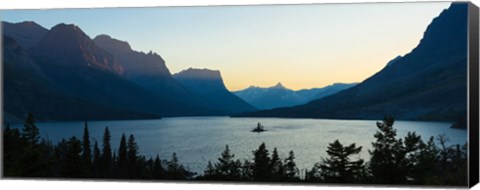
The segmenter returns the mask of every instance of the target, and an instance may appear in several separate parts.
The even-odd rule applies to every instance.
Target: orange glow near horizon
[[[92,38],[100,34],[106,34],[129,43],[134,50],[146,52],[153,51],[162,56],[172,74],[188,68],[206,68],[220,71],[226,86],[231,92],[254,86],[268,87],[280,82],[288,88],[296,90],[320,87],[340,82],[345,83],[360,82],[378,72],[391,60],[400,55],[403,56],[417,46],[430,22],[444,10],[449,7],[450,2],[417,2],[415,3],[385,3],[285,5],[241,6],[173,7],[142,8],[34,10],[2,10],[2,19],[9,22],[17,22],[32,20],[47,28],[51,27],[59,23],[74,23]]]

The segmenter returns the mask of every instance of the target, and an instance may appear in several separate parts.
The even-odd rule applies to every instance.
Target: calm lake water
[[[252,159],[252,150],[256,149],[264,141],[271,154],[275,146],[278,150],[280,157],[285,158],[290,150],[294,151],[299,169],[310,169],[315,163],[320,161],[322,157],[326,157],[326,147],[338,138],[343,145],[354,143],[364,148],[357,157],[369,159],[368,150],[372,150],[371,143],[375,140],[373,136],[377,129],[375,120],[341,120],[307,119],[252,118],[206,117],[182,117],[178,118],[164,118],[160,120],[105,121],[93,121],[88,123],[92,145],[97,140],[101,149],[104,127],[108,126],[111,133],[111,146],[117,151],[122,133],[135,135],[141,154],[147,156],[154,156],[158,154],[162,159],[170,159],[173,152],[176,152],[180,162],[185,165],[191,170],[202,174],[209,160],[215,163],[227,144],[236,158]],[[397,137],[404,137],[408,131],[413,131],[422,136],[425,142],[429,137],[441,134],[447,134],[449,138],[449,144],[464,144],[467,140],[467,131],[459,129],[450,129],[451,123],[439,122],[396,121],[393,127],[397,129]],[[55,142],[74,136],[82,139],[84,122],[46,122],[44,123],[37,123],[42,137]],[[256,126],[257,122],[261,122],[268,131],[261,133],[254,133],[249,131]],[[11,126],[21,128],[23,124],[17,124]]]

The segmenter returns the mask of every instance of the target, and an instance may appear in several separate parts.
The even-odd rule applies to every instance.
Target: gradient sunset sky
[[[397,56],[406,54],[417,45],[429,23],[444,9],[449,7],[450,2],[425,2],[421,3],[337,4],[255,6],[168,7],[148,8],[22,10],[2,10],[0,18],[4,21],[11,22],[34,21],[48,29],[59,23],[74,23],[92,38],[100,34],[108,34],[114,38],[129,42],[133,49],[146,52],[155,51],[163,57],[172,74],[191,67],[220,70],[227,88],[232,91],[243,89],[251,85],[266,87],[281,82],[286,86],[293,89],[301,89],[325,86],[337,82],[360,82],[382,69],[386,63]]]

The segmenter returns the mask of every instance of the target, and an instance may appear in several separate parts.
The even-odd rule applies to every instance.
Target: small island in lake
[[[266,131],[263,126],[259,121],[257,124],[257,127],[252,130],[252,132],[262,132]]]

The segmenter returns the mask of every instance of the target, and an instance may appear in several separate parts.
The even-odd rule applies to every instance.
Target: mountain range
[[[34,112],[38,120],[80,120],[157,118],[168,116],[226,115],[255,110],[252,106],[228,92],[223,84],[217,88],[223,88],[220,94],[217,89],[210,91],[204,89],[202,96],[190,86],[186,87],[173,78],[160,55],[152,52],[145,53],[132,50],[128,43],[112,38],[107,35],[100,35],[93,39],[86,35],[77,25],[60,23],[48,30],[33,22],[29,22],[15,23],[2,22],[3,43],[4,89],[4,112],[5,120],[19,121],[26,116],[28,112]],[[206,93],[216,97],[215,101],[205,98]],[[217,87],[218,81],[208,81]],[[217,104],[220,99],[225,104]]]
[[[274,86],[265,88],[255,86],[251,86],[245,89],[233,92],[233,93],[247,102],[252,105],[259,109],[270,109],[282,107],[289,107],[304,104],[310,101],[334,94],[338,92],[350,88],[358,83],[352,83],[348,84],[344,83],[335,83],[331,85],[320,88],[304,89],[295,91],[287,88],[279,82],[279,83]]]
[[[22,121],[26,113],[31,112],[36,114],[36,117],[42,120],[55,120],[59,119],[70,120],[75,120],[83,118],[96,119],[108,119],[123,118],[127,119],[142,118],[148,118],[152,117],[151,115],[136,113],[131,111],[109,108],[71,96],[65,91],[56,86],[56,83],[45,75],[37,64],[31,58],[25,49],[9,36],[3,36],[3,99],[3,114],[5,122],[15,122]]]
[[[434,19],[427,28],[420,42],[410,53],[394,59],[380,71],[357,85],[333,95],[318,99],[302,105],[286,108],[279,108],[248,113],[237,115],[241,117],[275,117],[308,118],[353,119],[380,119],[387,115],[391,115],[398,119],[413,120],[439,120],[456,121],[466,118],[467,96],[467,3],[453,3],[448,9],[442,11],[440,15]]]
[[[415,120],[465,120],[467,105],[467,3],[454,3],[430,23],[417,47],[405,55],[394,58],[383,69],[360,83],[350,84],[336,83],[326,87],[294,91],[285,87],[281,83],[269,88],[252,87],[232,93],[226,89],[220,71],[190,68],[175,74],[171,74],[164,59],[155,52],[141,52],[132,49],[129,43],[104,34],[91,38],[74,24],[59,24],[49,30],[31,21],[17,23],[2,22],[3,48],[3,72],[4,122],[20,122],[29,112],[33,112],[38,120],[93,120],[116,119],[139,119],[181,116],[210,116],[231,115],[241,117],[279,117],[302,118],[357,119],[380,119],[387,115],[392,115],[398,119]]]

